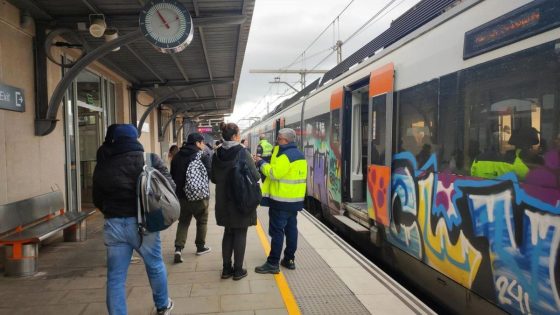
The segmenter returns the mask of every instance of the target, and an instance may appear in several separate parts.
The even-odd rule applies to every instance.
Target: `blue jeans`
[[[286,247],[284,253],[284,259],[294,259],[297,246],[298,231],[297,228],[297,211],[287,211],[270,208],[269,211],[269,234],[271,237],[271,249],[266,262],[275,266],[279,266],[280,256],[282,251],[284,236],[286,237]]]
[[[134,216],[125,218],[110,218],[105,220],[104,227],[104,235],[107,252],[107,263],[108,267],[107,276],[107,290],[106,301],[109,314],[114,315],[123,315],[127,314],[126,298],[126,281],[127,273],[131,258],[133,249],[137,251],[143,259],[145,265],[152,291],[154,303],[158,309],[164,308],[168,306],[168,300],[167,277],[165,265],[162,258],[160,237],[159,232],[151,233],[143,236],[142,243],[140,247],[140,237],[138,230],[137,220]]]

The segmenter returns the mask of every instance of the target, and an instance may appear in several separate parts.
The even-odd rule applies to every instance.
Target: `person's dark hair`
[[[245,144],[246,140],[244,139],[242,139],[241,142],[241,144]]]
[[[179,150],[178,146],[177,145],[173,145],[169,148],[168,155],[168,156],[170,159],[174,157],[175,155]]]
[[[233,136],[239,133],[239,127],[234,123],[229,123],[221,122],[219,126],[221,131],[222,131],[222,136],[225,141],[231,141]]]

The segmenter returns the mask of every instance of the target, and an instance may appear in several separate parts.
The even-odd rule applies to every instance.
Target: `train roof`
[[[422,0],[393,21],[388,29],[328,71],[324,76],[314,81],[302,90],[290,98],[283,101],[276,106],[272,111],[268,113],[259,121],[253,123],[248,129],[252,128],[295,103],[326,83],[349,71],[352,67],[373,56],[396,42],[440,15],[462,0]]]

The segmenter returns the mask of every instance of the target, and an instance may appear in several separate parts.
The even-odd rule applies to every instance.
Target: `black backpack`
[[[241,213],[247,214],[255,210],[258,206],[262,198],[261,188],[257,178],[251,173],[247,163],[246,157],[247,153],[245,149],[239,151],[233,168],[230,174],[230,181],[229,185],[231,189],[231,193],[236,205],[237,210]]]

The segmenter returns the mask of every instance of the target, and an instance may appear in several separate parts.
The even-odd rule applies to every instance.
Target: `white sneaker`
[[[143,261],[142,260],[140,257],[133,255],[132,254],[131,260],[131,264],[137,264]]]
[[[172,310],[174,306],[174,304],[173,300],[169,298],[169,302],[167,307],[163,309],[158,309],[157,311],[157,315],[170,315]]]

